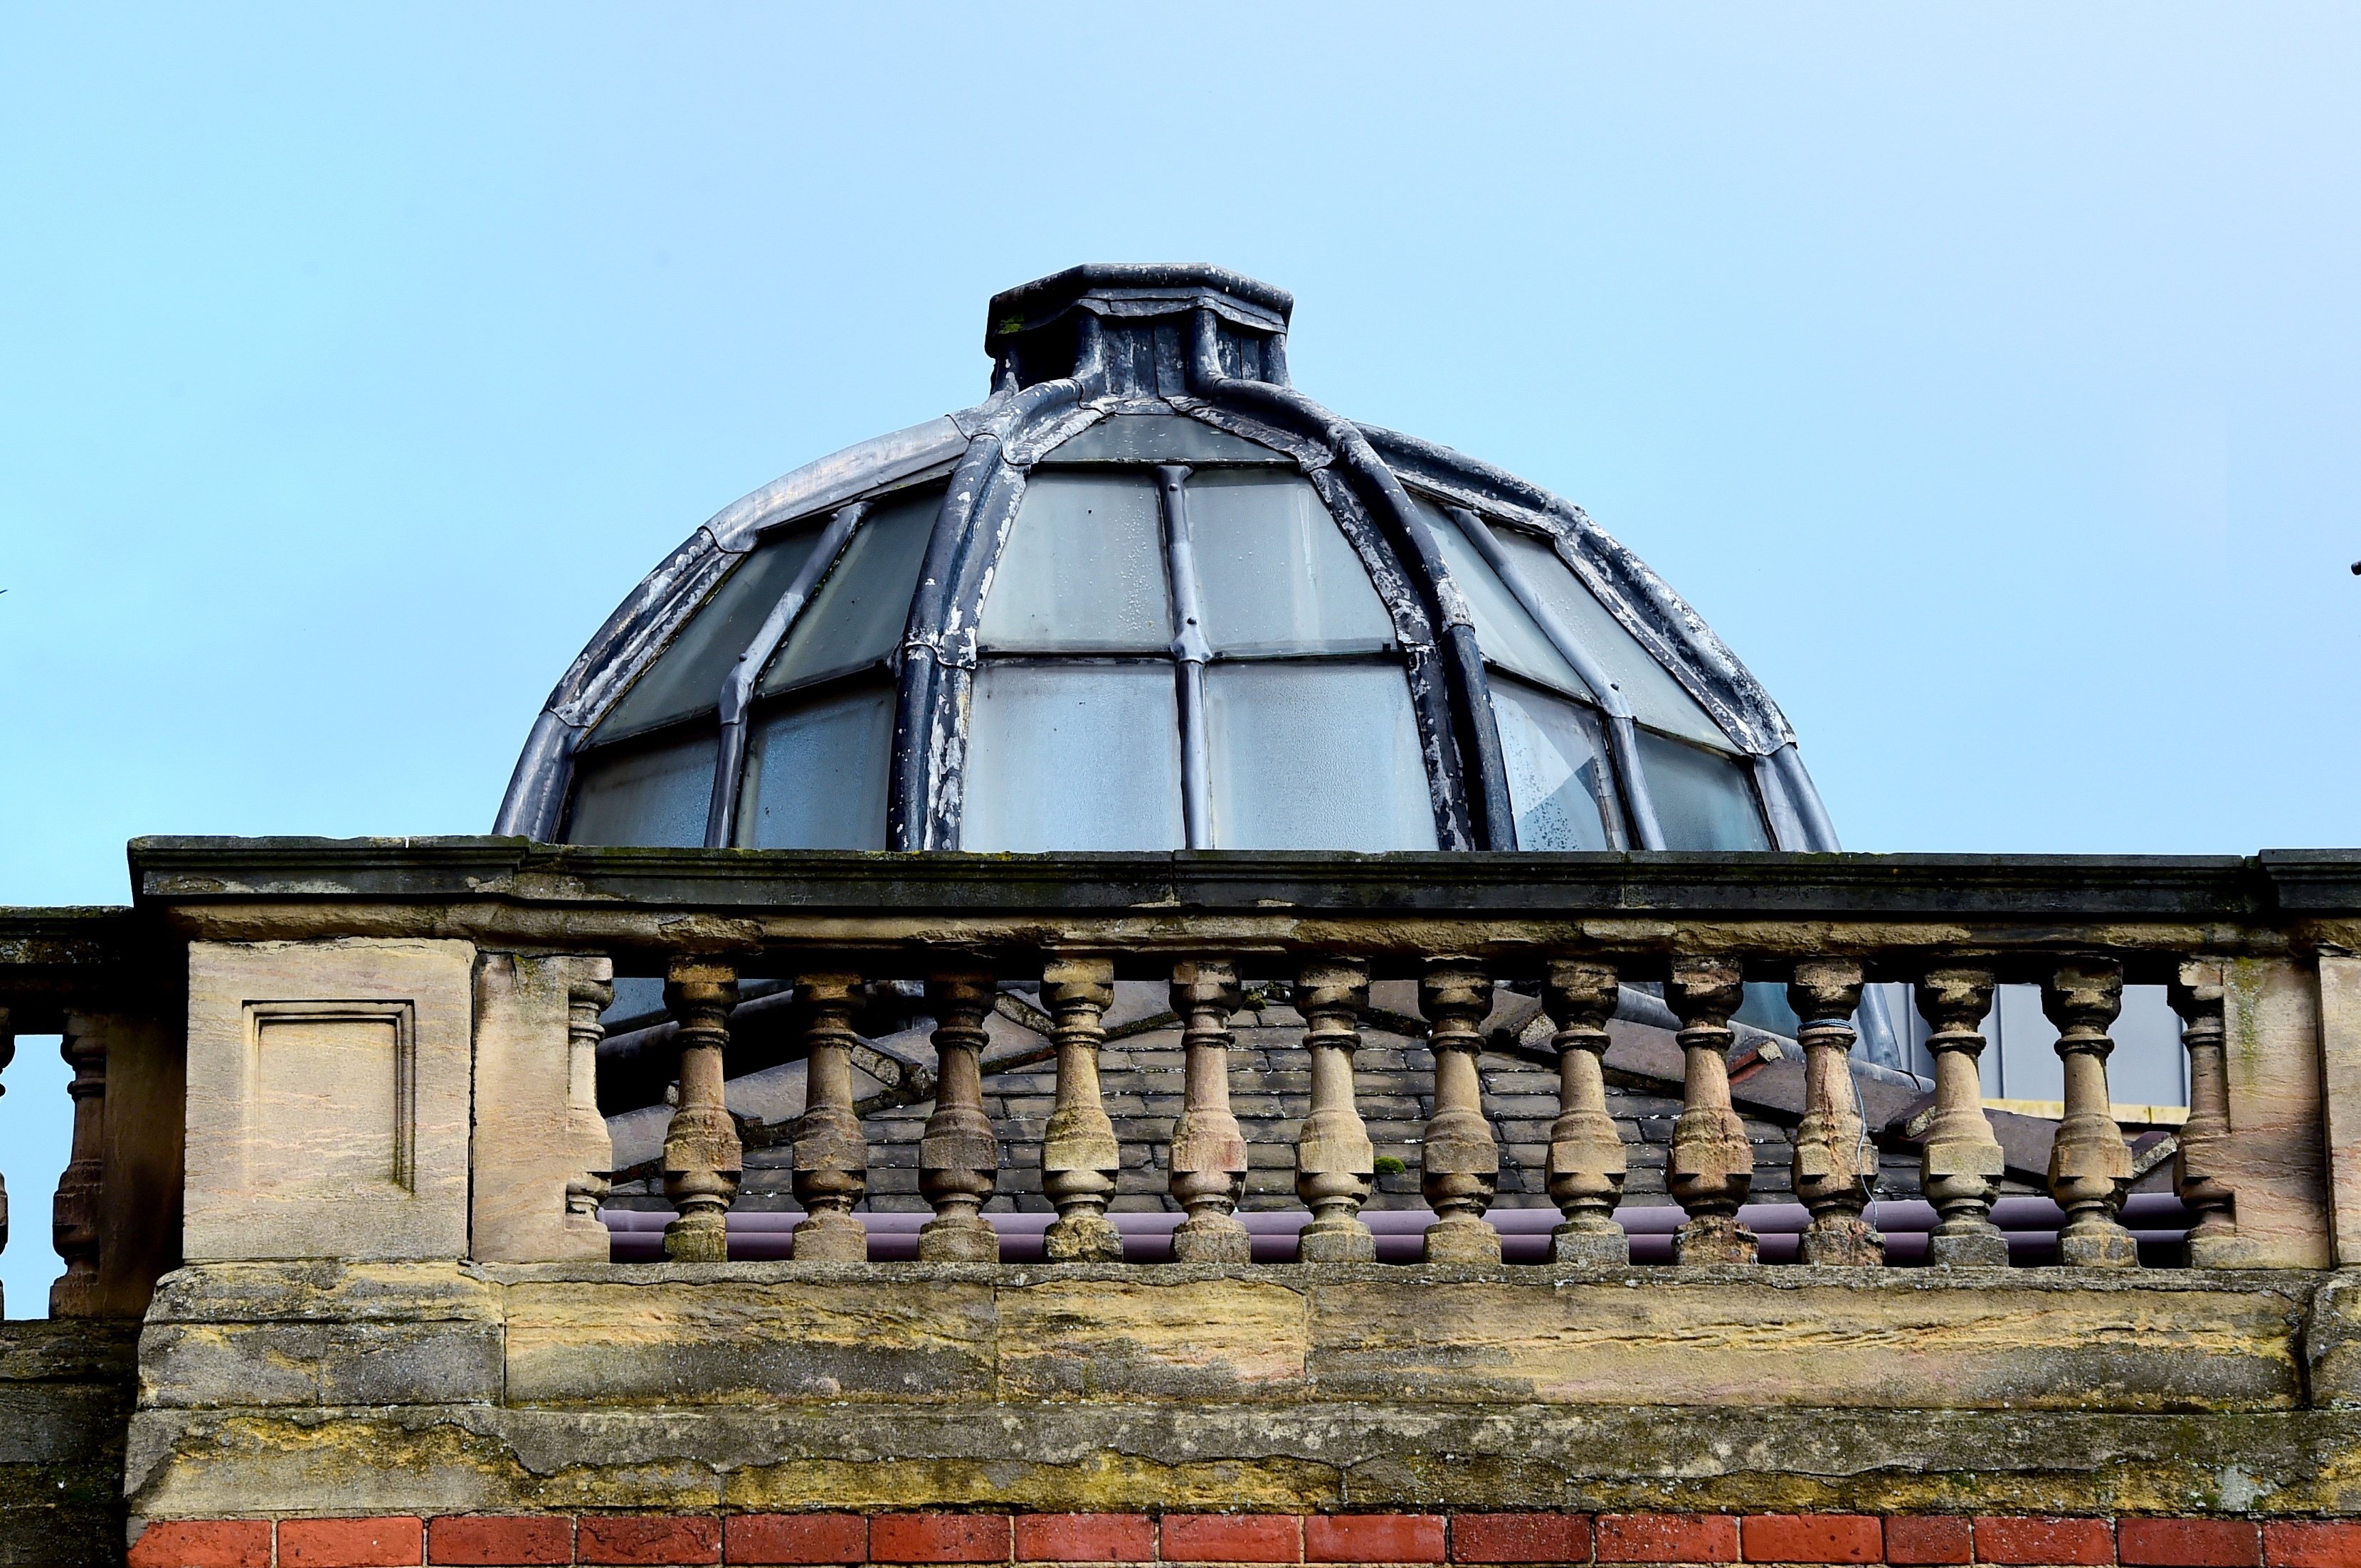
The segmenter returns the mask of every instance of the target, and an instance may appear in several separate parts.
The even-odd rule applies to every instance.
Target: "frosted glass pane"
[[[1074,661],[1056,663],[990,662],[979,672],[971,706],[961,848],[978,851],[1157,850],[1181,847],[1183,838],[1175,668],[1168,662],[1135,664]]]
[[[623,750],[612,754],[587,753],[580,763],[566,840],[571,843],[694,848],[703,844],[718,753],[718,736],[709,732],[697,739],[664,747]]]
[[[1518,531],[1495,527],[1492,532],[1512,565],[1542,603],[1564,621],[1624,695],[1641,723],[1716,746],[1728,747],[1729,739],[1677,679],[1648,652],[1581,582],[1548,543]]]
[[[1447,571],[1466,602],[1484,658],[1553,688],[1585,696],[1591,695],[1575,670],[1467,540],[1448,514],[1421,498],[1413,502],[1427,521],[1444,555]]]
[[[817,520],[758,547],[728,576],[597,729],[601,739],[637,732],[716,706],[720,686],[776,601],[808,558],[823,525]]]
[[[757,689],[765,695],[882,661],[898,643],[906,624],[912,596],[942,497],[938,489],[877,506],[860,524],[840,559],[800,617]]]
[[[1721,755],[1642,730],[1638,733],[1638,751],[1667,850],[1767,850],[1773,847],[1757,805],[1746,765]]]
[[[1587,850],[1610,848],[1602,816],[1605,774],[1598,735],[1585,711],[1570,701],[1497,677],[1491,683],[1491,695],[1508,776],[1519,850]]]
[[[1434,850],[1437,846],[1430,791],[1404,672],[1398,665],[1315,662],[1214,663],[1205,674],[1215,842],[1219,848],[1361,850]]]
[[[1116,415],[1101,421],[1051,451],[1040,461],[1051,464],[1096,462],[1219,464],[1282,464],[1293,467],[1293,458],[1181,414],[1160,415]]]
[[[1308,481],[1299,476],[1233,471],[1198,474],[1188,482],[1188,511],[1207,638],[1215,654],[1380,652],[1394,646],[1393,624],[1356,555]]]
[[[753,727],[741,799],[744,817],[737,841],[753,849],[886,849],[887,798],[895,696],[891,685],[878,685],[805,703],[763,719]]]
[[[982,647],[998,651],[1166,652],[1172,640],[1159,500],[1155,483],[1143,474],[1043,474],[1029,482],[984,600],[979,629]]]

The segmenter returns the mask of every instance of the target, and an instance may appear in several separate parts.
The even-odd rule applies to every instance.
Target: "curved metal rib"
[[[1534,588],[1486,525],[1466,508],[1452,508],[1452,512],[1465,535],[1600,702],[1609,720],[1607,729],[1614,766],[1641,849],[1664,850],[1665,842],[1637,751],[1635,718],[1629,700],[1589,649]]]
[[[915,474],[959,455],[970,439],[960,422],[979,412],[971,409],[866,441],[806,465],[724,508],[666,557],[604,622],[555,685],[523,748],[492,830],[548,841],[558,830],[567,799],[575,745],[606,714],[767,526],[840,502],[855,493]]]
[[[1210,762],[1204,691],[1204,667],[1212,655],[1202,626],[1184,483],[1192,472],[1187,465],[1165,464],[1157,466],[1166,526],[1168,569],[1176,635],[1172,644],[1180,728],[1181,788],[1186,847],[1193,850],[1213,848],[1210,782]]]
[[[961,458],[937,517],[902,639],[888,813],[888,844],[895,850],[956,848],[963,784],[966,694],[975,662],[975,627],[981,602],[1024,488],[1024,470],[1007,461],[1006,449],[1021,442],[1027,428],[1076,403],[1104,378],[1103,339],[1092,329],[1083,334],[1084,356],[1073,377],[1040,382],[1001,398]]]
[[[1213,313],[1201,308],[1192,316],[1190,364],[1191,388],[1199,396],[1268,411],[1308,431],[1327,448],[1351,485],[1388,525],[1398,554],[1405,547],[1417,560],[1412,573],[1436,629],[1436,656],[1444,677],[1438,693],[1411,658],[1411,685],[1432,764],[1438,773],[1438,838],[1444,849],[1513,849],[1513,817],[1487,679],[1473,633],[1435,543],[1399,482],[1356,427],[1290,387],[1228,376],[1221,368]]]
[[[728,848],[732,840],[748,750],[745,718],[758,679],[825,575],[832,567],[871,503],[857,500],[837,510],[815,544],[812,553],[782,594],[723,682],[718,700],[721,743],[705,837],[706,848]]]
[[[1671,587],[1574,504],[1507,471],[1438,444],[1379,427],[1356,426],[1375,447],[1522,515],[1555,534],[1561,556],[1614,616],[1670,670],[1741,749],[1765,756],[1795,738],[1784,715],[1749,670]]]

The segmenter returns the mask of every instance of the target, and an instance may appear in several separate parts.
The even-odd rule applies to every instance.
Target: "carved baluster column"
[[[1422,1190],[1438,1218],[1424,1231],[1425,1261],[1495,1265],[1502,1258],[1499,1233],[1483,1219],[1496,1192],[1499,1148],[1483,1112],[1477,1058],[1483,1044],[1481,1025],[1491,1010],[1493,986],[1484,970],[1465,962],[1446,959],[1430,965],[1420,985],[1420,1006],[1430,1025],[1428,1042],[1433,1058],[1433,1112],[1423,1131]]]
[[[1667,1188],[1690,1218],[1675,1235],[1675,1260],[1681,1264],[1754,1264],[1759,1241],[1735,1217],[1750,1193],[1754,1155],[1742,1122],[1731,1106],[1726,1056],[1734,1036],[1726,1020],[1742,1001],[1742,973],[1735,960],[1675,959],[1665,990],[1665,1001],[1685,1025],[1676,1036],[1685,1054],[1684,1109],[1675,1124],[1668,1165]]]
[[[2044,1012],[2061,1033],[2056,1047],[2064,1067],[2064,1113],[2053,1146],[2048,1177],[2052,1196],[2067,1212],[2059,1239],[2059,1263],[2070,1266],[2135,1267],[2138,1266],[2136,1242],[2116,1218],[2132,1176],[2132,1155],[2112,1113],[2105,1064],[2114,1044],[2105,1030],[2120,1012],[2122,981],[2119,966],[2103,959],[2060,964],[2042,991]]]
[[[670,964],[664,1000],[676,1023],[679,1049],[678,1102],[664,1139],[664,1190],[679,1216],[665,1229],[665,1256],[681,1262],[721,1262],[727,1259],[726,1213],[738,1194],[742,1175],[742,1148],[734,1123],[724,1102],[724,1058],[728,1038],[727,1020],[737,997],[736,970],[726,962],[685,958]]]
[[[1105,1032],[1101,1018],[1112,1001],[1113,962],[1101,957],[1060,958],[1045,964],[1041,997],[1054,1022],[1053,1037],[1057,1050],[1057,1099],[1042,1141],[1043,1188],[1060,1215],[1045,1234],[1045,1254],[1051,1262],[1122,1262],[1121,1234],[1104,1215],[1120,1168],[1120,1147],[1102,1102],[1097,1060]]]
[[[567,1130],[577,1168],[569,1177],[565,1191],[566,1229],[602,1249],[609,1239],[598,1212],[610,1191],[609,1175],[613,1162],[611,1138],[598,1104],[596,1051],[604,1033],[601,1015],[613,1000],[610,961],[603,958],[580,960],[569,986]]]
[[[68,1089],[75,1105],[70,1158],[56,1192],[53,1206],[53,1245],[66,1263],[66,1271],[50,1288],[50,1316],[58,1318],[91,1317],[96,1310],[103,1234],[101,1214],[104,1186],[104,1127],[106,1052],[102,1021],[69,1012],[60,1050],[75,1075]]]
[[[1306,1022],[1304,1044],[1310,1061],[1310,1104],[1296,1146],[1296,1190],[1313,1216],[1301,1233],[1298,1257],[1304,1262],[1375,1261],[1373,1233],[1357,1215],[1374,1188],[1374,1149],[1364,1121],[1356,1108],[1353,1061],[1360,1042],[1357,1022],[1368,1001],[1367,964],[1355,959],[1308,962],[1300,972],[1291,998]]]
[[[2233,1266],[2235,1236],[2235,1193],[2215,1173],[2230,1135],[2224,1039],[2224,992],[2222,966],[2217,963],[2184,962],[2168,989],[2169,1002],[2182,1021],[2182,1042],[2188,1057],[2190,1114],[2178,1136],[2175,1169],[2176,1192],[2197,1217],[2187,1236],[2187,1262],[2193,1267]]]
[[[1979,1060],[1986,1043],[1979,1028],[1992,1006],[1995,975],[1987,968],[1945,967],[1928,970],[1916,988],[1916,1006],[1933,1029],[1927,1045],[1934,1058],[1935,1112],[1922,1141],[1921,1188],[1940,1216],[1929,1240],[1929,1264],[1950,1266],[2005,1266],[2009,1260],[2005,1239],[1989,1215],[2004,1164],[2004,1153],[1982,1106]]]
[[[1883,1263],[1883,1238],[1861,1218],[1869,1182],[1876,1173],[1875,1157],[1864,1140],[1865,1124],[1849,1063],[1855,1035],[1849,1021],[1858,1005],[1864,981],[1861,964],[1850,959],[1807,959],[1797,962],[1788,991],[1789,1003],[1802,1022],[1797,1038],[1806,1051],[1806,1109],[1796,1128],[1791,1168],[1794,1190],[1813,1216],[1800,1239],[1801,1261],[1813,1266],[1869,1266]]]
[[[931,1037],[938,1061],[934,1107],[920,1141],[919,1189],[937,1216],[920,1230],[918,1259],[928,1262],[998,1262],[1000,1255],[997,1235],[979,1212],[997,1189],[998,1146],[995,1133],[982,1103],[980,1054],[987,1039],[983,1020],[993,1005],[997,985],[988,970],[941,974],[928,981],[927,996],[939,1024]]]
[[[794,1256],[800,1262],[864,1262],[867,1257],[866,1231],[851,1211],[865,1195],[868,1150],[852,1098],[851,1051],[857,1040],[850,1019],[860,995],[860,978],[848,973],[799,975],[796,1001],[803,1014],[807,1056],[807,1105],[795,1143],[794,1193],[808,1215],[794,1231]]]
[[[1243,1263],[1251,1261],[1251,1241],[1245,1225],[1235,1215],[1247,1165],[1246,1146],[1230,1104],[1229,1052],[1235,1038],[1225,1025],[1240,1003],[1241,990],[1234,965],[1224,962],[1185,960],[1175,964],[1169,991],[1172,1008],[1184,1021],[1182,1038],[1185,1056],[1184,1103],[1170,1145],[1170,1191],[1189,1216],[1174,1233],[1174,1257],[1180,1262]]]
[[[1631,1261],[1628,1237],[1612,1217],[1628,1169],[1620,1132],[1606,1108],[1602,1058],[1609,1042],[1606,1024],[1618,1005],[1619,985],[1615,966],[1596,961],[1564,961],[1553,964],[1543,993],[1543,1007],[1559,1027],[1552,1041],[1559,1058],[1561,1111],[1552,1126],[1547,1166],[1548,1192],[1565,1219],[1553,1232],[1551,1255],[1558,1263],[1619,1266]]]

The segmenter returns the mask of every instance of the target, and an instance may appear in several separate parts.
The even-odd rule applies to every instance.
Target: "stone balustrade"
[[[2361,1256],[2361,854],[2205,860],[1651,855],[994,857],[588,849],[454,840],[142,840],[130,909],[0,916],[0,1003],[16,1035],[59,1035],[74,1069],[73,1147],[58,1209],[61,1313],[143,1320],[124,1480],[132,1521],[669,1513],[827,1508],[1732,1508],[2361,1514],[2361,1306],[2346,1275]],[[2108,1082],[2129,987],[2158,987],[2180,1023],[2187,1120],[2127,1140]],[[1984,1021],[2004,986],[2035,986],[2056,1033],[2065,1102],[2049,1121],[1984,1102]],[[1865,988],[1903,981],[1924,1021],[1925,1083],[1859,1065]],[[1151,1011],[1176,1099],[1149,1115],[1107,1066],[1143,1036]],[[797,1102],[774,1123],[733,1109],[737,1085],[790,1073]],[[1746,988],[1771,984],[1799,1021],[1784,1039],[1740,1025]],[[1247,1052],[1284,1050],[1292,1080],[1242,1087]],[[1039,1086],[1038,1115],[994,1091],[1015,1062]],[[1663,1099],[1648,1137],[1622,1112],[1640,1081]],[[1488,1088],[1513,1058],[1518,1105]]]

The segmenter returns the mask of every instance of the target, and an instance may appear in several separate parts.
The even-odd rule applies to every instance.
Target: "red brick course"
[[[1740,1561],[1738,1521],[1734,1516],[1631,1514],[1598,1516],[1595,1525],[1595,1556],[1600,1563],[1735,1563]]]
[[[427,1541],[427,1563],[440,1565],[493,1565],[502,1568],[520,1568],[523,1565],[570,1564],[574,1562],[574,1520],[564,1516],[453,1516],[430,1520]]]
[[[1440,1515],[1349,1514],[1306,1516],[1303,1524],[1304,1557],[1307,1562],[1365,1564],[1403,1563],[1440,1563],[1445,1560],[1445,1524]]]
[[[278,1562],[286,1568],[405,1568],[423,1563],[424,1522],[417,1517],[385,1516],[365,1518],[283,1519],[278,1526]]]
[[[578,1520],[577,1538],[577,1562],[595,1564],[676,1565],[719,1563],[720,1558],[719,1519],[710,1516],[585,1516]]]
[[[1590,1518],[1579,1514],[1517,1513],[1513,1514],[1463,1514],[1451,1517],[1449,1530],[1452,1561],[1466,1563],[1562,1563],[1588,1562],[1592,1555]]]
[[[865,1517],[847,1514],[731,1516],[724,1520],[724,1561],[731,1564],[859,1564],[868,1561],[868,1522]]]
[[[1829,1515],[1760,1515],[1744,1517],[1741,1524],[1741,1551],[1747,1563],[1832,1564],[1878,1563],[1884,1559],[1882,1522],[1875,1516]]]
[[[1290,1515],[1165,1515],[1160,1521],[1161,1558],[1167,1562],[1209,1562],[1251,1563],[1292,1563],[1303,1561],[1301,1518]]]
[[[2008,1565],[2100,1565],[2114,1563],[2114,1543],[2109,1520],[2094,1518],[1981,1517],[1974,1521],[1974,1544],[1977,1562]]]
[[[267,1520],[170,1520],[152,1522],[130,1548],[126,1559],[128,1568],[270,1568],[272,1549],[272,1524]]]
[[[2261,1562],[2259,1530],[2252,1520],[2223,1519],[2158,1519],[2126,1518],[2119,1521],[2117,1531],[2117,1562],[2147,1568],[2257,1568]]]
[[[1971,1527],[1968,1519],[1953,1516],[1902,1516],[1887,1518],[1883,1522],[1885,1562],[1912,1568],[1932,1565],[1967,1564],[1972,1561]]]
[[[999,1514],[938,1513],[636,1516],[477,1515],[310,1519],[159,1520],[148,1525],[126,1556],[127,1568],[531,1568],[549,1564],[779,1564],[800,1568],[862,1568],[866,1564],[1088,1563],[1096,1564],[1888,1564],[1911,1568],[2361,1568],[2361,1521],[2091,1517],[1638,1514],[1533,1512],[1453,1514]]]
[[[880,1514],[871,1518],[870,1553],[873,1562],[897,1563],[1005,1563],[1011,1559],[1010,1519],[1004,1515],[931,1514]]]
[[[2320,1521],[2280,1521],[2263,1525],[2263,1544],[2266,1563],[2272,1568],[2361,1568],[2361,1523]]]
[[[1147,1563],[1155,1559],[1155,1527],[1145,1514],[1038,1514],[1016,1517],[1014,1555],[1020,1562]]]

